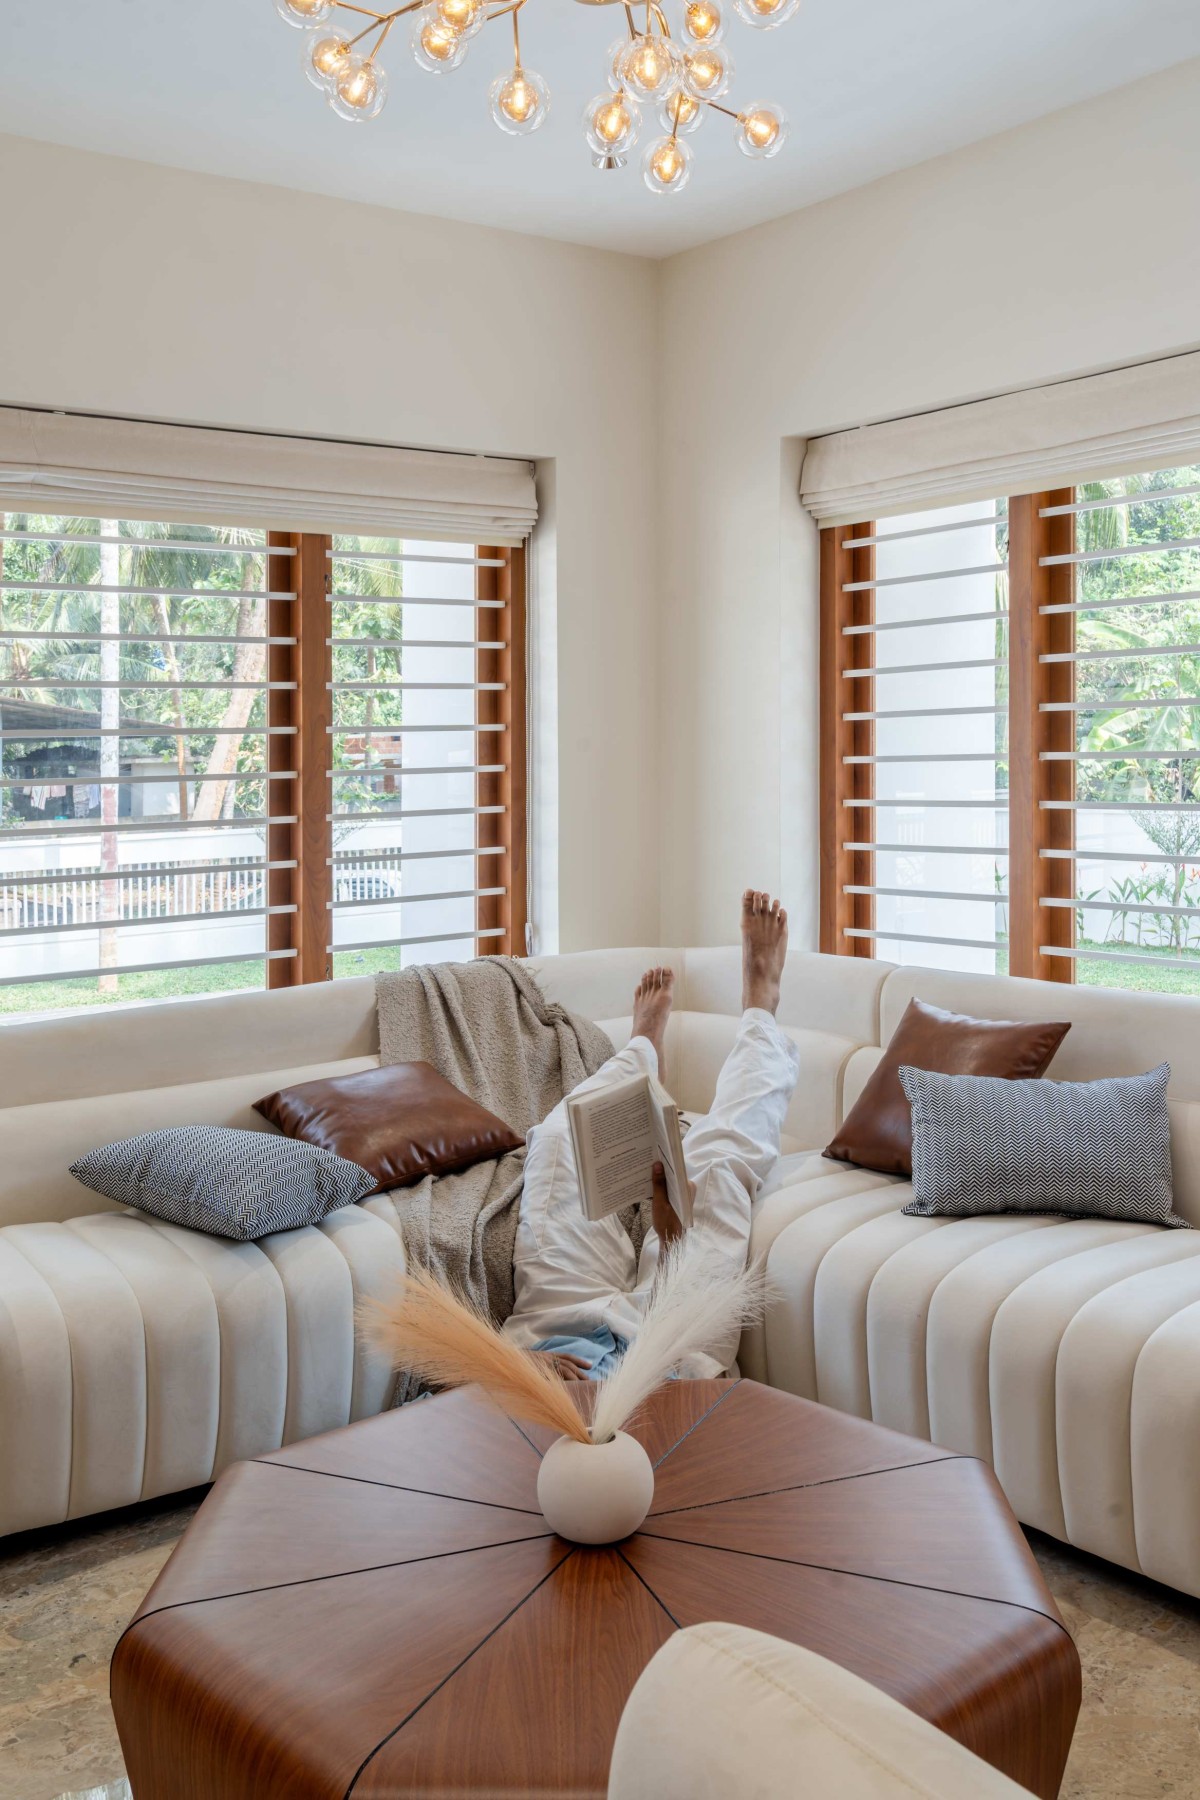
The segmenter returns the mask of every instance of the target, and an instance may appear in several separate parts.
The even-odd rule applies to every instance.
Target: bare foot
[[[635,990],[631,1035],[646,1037],[653,1045],[658,1056],[659,1079],[664,1079],[665,1059],[665,1036],[667,1023],[673,1002],[674,972],[670,967],[659,966],[647,970]]]
[[[786,957],[788,937],[786,913],[779,902],[763,892],[747,890],[743,897],[741,920],[743,956],[743,1008],[760,1008],[775,1014],[779,1003],[781,977]]]

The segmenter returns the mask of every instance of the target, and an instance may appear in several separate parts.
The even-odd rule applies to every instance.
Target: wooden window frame
[[[317,533],[271,533],[267,548],[293,552],[269,562],[269,590],[294,593],[294,599],[268,602],[269,638],[295,638],[295,644],[271,644],[268,653],[268,680],[291,685],[268,689],[268,725],[283,728],[268,737],[268,816],[281,822],[268,825],[268,905],[293,909],[267,915],[267,950],[295,952],[267,959],[267,986],[272,989],[332,980],[333,854],[330,771],[332,763],[331,537]],[[503,887],[503,893],[476,901],[476,933],[499,932],[499,936],[476,937],[475,954],[527,954],[527,736],[526,553],[524,547],[479,547],[475,599],[502,602],[476,611],[476,640],[502,647],[475,650],[475,682],[504,684],[502,689],[480,688],[476,696],[475,763],[482,767],[503,761],[503,772],[476,775],[476,805],[502,807],[477,819],[476,851],[500,849],[500,854],[473,855],[477,889]],[[477,729],[499,724],[502,732]]]
[[[527,559],[524,547],[480,547],[475,599],[503,603],[476,611],[476,637],[482,643],[498,643],[501,648],[476,650],[477,726],[500,724],[502,731],[478,731],[476,763],[482,768],[503,761],[503,772],[476,777],[476,805],[502,807],[502,811],[480,816],[476,844],[479,850],[500,848],[503,853],[476,856],[477,889],[503,887],[504,893],[477,899],[476,932],[501,931],[502,936],[478,938],[478,953],[523,956],[528,953],[527,746]],[[500,688],[482,686],[500,683]]]
[[[1075,762],[1043,759],[1043,753],[1075,751],[1075,715],[1068,711],[1042,712],[1042,705],[1070,703],[1075,697],[1075,664],[1042,662],[1043,655],[1074,652],[1075,614],[1043,614],[1042,607],[1074,599],[1074,566],[1042,567],[1042,557],[1074,552],[1075,515],[1043,518],[1043,508],[1072,504],[1074,489],[1014,497],[1009,501],[1009,940],[1010,974],[1066,983],[1075,981],[1074,958],[1043,955],[1043,947],[1075,948],[1075,907],[1042,906],[1043,899],[1071,899],[1075,891],[1075,866],[1070,856],[1044,856],[1043,851],[1074,851],[1074,812],[1066,807],[1044,808],[1043,801],[1072,802],[1075,796]]]
[[[820,533],[820,901],[819,946],[823,953],[873,957],[874,939],[846,936],[850,929],[875,930],[875,896],[845,892],[847,888],[875,886],[875,857],[871,851],[848,851],[846,841],[875,842],[875,808],[847,808],[846,801],[874,798],[874,764],[850,763],[848,757],[875,754],[875,726],[872,720],[846,721],[844,711],[873,712],[876,682],[870,676],[849,680],[846,670],[870,666],[874,638],[869,632],[845,637],[845,626],[874,624],[874,589],[845,592],[846,583],[875,580],[875,546],[847,549],[844,539],[874,535],[873,524],[826,529]]]
[[[268,736],[268,768],[277,778],[268,782],[268,817],[291,822],[268,825],[268,863],[291,863],[291,867],[271,868],[268,877],[269,905],[289,904],[293,912],[268,915],[268,950],[291,949],[294,955],[267,961],[267,988],[307,984],[332,978],[332,834],[329,820],[331,783],[332,651],[330,644],[331,537],[315,533],[268,534],[268,548],[291,548],[292,556],[268,559],[269,591],[291,591],[293,599],[268,601],[268,637],[294,637],[294,645],[271,644],[268,651],[268,679],[292,684],[286,689],[268,689],[268,723],[289,733]],[[285,782],[277,777],[287,771],[296,777]]]
[[[1075,515],[1042,516],[1044,509],[1073,502],[1073,488],[1009,499],[1009,974],[1067,983],[1075,981],[1074,958],[1043,954],[1043,949],[1075,948],[1076,908],[1041,904],[1074,897],[1075,864],[1069,855],[1044,855],[1075,849],[1075,813],[1067,806],[1046,807],[1043,802],[1071,802],[1075,793],[1075,763],[1067,759],[1044,760],[1045,753],[1075,750],[1075,713],[1041,710],[1044,705],[1070,703],[1075,695],[1075,664],[1043,661],[1043,656],[1073,652],[1076,629],[1074,613],[1044,613],[1041,608],[1074,600],[1074,565],[1042,566],[1042,557],[1071,553],[1075,546]],[[874,722],[845,720],[845,711],[873,712],[875,682],[870,678],[847,681],[846,670],[871,666],[875,640],[870,632],[845,637],[844,626],[874,623],[874,590],[845,591],[846,584],[875,579],[875,547],[846,548],[846,541],[875,536],[875,523],[822,528],[820,535],[820,950],[831,954],[875,956],[876,939],[846,936],[851,929],[875,930],[875,897],[845,889],[875,886],[874,853],[846,849],[847,842],[875,843],[875,808],[847,808],[845,801],[875,798],[875,764],[847,762],[847,758],[875,754]]]

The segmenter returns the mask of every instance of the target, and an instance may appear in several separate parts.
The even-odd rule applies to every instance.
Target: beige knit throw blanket
[[[381,1063],[424,1061],[523,1136],[544,1118],[565,1095],[612,1056],[613,1044],[595,1024],[546,1000],[532,973],[514,959],[489,956],[466,964],[429,965],[376,975]],[[525,1158],[523,1148],[454,1174],[430,1178],[390,1194],[401,1224],[406,1257],[467,1294],[502,1322],[514,1307],[513,1254]],[[410,1397],[405,1381],[400,1381],[398,1398]]]

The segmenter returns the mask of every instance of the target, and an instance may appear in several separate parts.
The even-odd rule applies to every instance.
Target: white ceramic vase
[[[543,1455],[537,1483],[538,1502],[546,1519],[558,1536],[578,1544],[606,1544],[623,1540],[639,1528],[649,1509],[654,1493],[654,1471],[644,1447],[635,1439],[621,1432],[604,1444],[585,1444],[564,1436],[557,1439]]]

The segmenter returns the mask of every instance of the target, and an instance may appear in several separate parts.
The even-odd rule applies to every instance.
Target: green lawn
[[[98,980],[92,977],[65,981],[48,981],[7,986],[0,984],[0,1016],[106,1005],[118,1002],[153,1001],[262,988],[266,974],[263,962],[255,961],[186,969],[173,969],[118,976],[116,994],[100,994]],[[386,946],[370,952],[342,952],[334,956],[334,973],[337,978],[367,974],[400,967],[402,951],[396,946]]]
[[[256,961],[190,969],[175,969],[120,976],[116,995],[100,995],[96,978],[0,986],[0,1017],[134,1001],[151,1001],[256,989],[264,984],[264,963]],[[1079,985],[1200,996],[1200,955],[1196,956],[1196,971],[1103,961],[1078,961],[1074,967]],[[401,967],[402,950],[394,945],[373,950],[335,953],[334,978],[358,976]],[[1008,972],[1004,946],[997,951],[997,973]],[[1174,953],[1143,948],[1138,955],[1168,958]]]
[[[1076,961],[1076,981],[1081,985],[1194,996],[1200,994],[1200,956],[1196,956],[1196,971],[1168,967],[1159,969],[1139,963],[1127,964],[1108,960]],[[1173,951],[1131,946],[1128,953],[1148,957],[1169,959],[1177,954]],[[1086,940],[1078,947],[1085,952],[1088,947]]]

